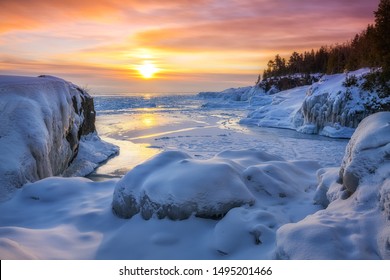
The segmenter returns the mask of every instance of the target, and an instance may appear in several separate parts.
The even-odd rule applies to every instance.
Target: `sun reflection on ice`
[[[144,114],[140,116],[142,123],[147,127],[151,127],[155,126],[157,122],[156,121],[156,116],[153,114]]]

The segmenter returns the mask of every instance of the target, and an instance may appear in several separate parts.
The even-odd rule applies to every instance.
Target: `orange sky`
[[[222,90],[226,88],[253,85],[268,61],[277,53],[288,56],[293,50],[302,51],[348,40],[374,21],[373,11],[377,8],[379,0],[185,0],[178,1],[122,0],[0,0],[0,74],[33,75],[47,74],[59,76],[82,86],[87,86],[95,94],[133,93],[140,92],[194,92],[210,90]],[[142,78],[138,70],[145,63],[151,64],[159,71],[150,79]]]

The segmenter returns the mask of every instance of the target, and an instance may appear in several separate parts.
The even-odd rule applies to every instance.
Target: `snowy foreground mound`
[[[118,183],[114,193],[113,208],[116,214],[121,217],[129,218],[140,212],[143,218],[150,219],[155,213],[158,218],[185,219],[194,214],[199,217],[217,217],[225,215],[229,210],[246,204],[250,205],[254,204],[254,198],[250,193],[241,179],[240,168],[236,164],[218,156],[212,160],[195,160],[185,153],[172,151],[168,151],[160,154],[143,164],[136,167],[121,179]]]
[[[172,151],[162,153],[150,160],[136,167],[126,175],[117,183],[114,194],[112,206],[115,213],[120,217],[129,218],[139,213],[145,219],[167,217],[174,220],[186,219],[193,215],[205,218],[221,218],[232,209],[241,206],[248,206],[261,207],[273,201],[286,202],[316,186],[311,174],[320,167],[316,162],[308,161],[297,161],[287,162],[279,157],[255,150],[246,150],[244,151],[225,151],[208,160],[202,160],[194,159],[185,153]]]
[[[251,96],[251,99],[257,101],[252,103],[256,109],[239,122],[243,124],[255,125],[266,127],[286,128],[296,130],[303,133],[316,134],[337,138],[350,138],[358,125],[364,118],[376,112],[386,110],[390,101],[390,97],[380,97],[376,91],[363,90],[367,75],[370,74],[370,69],[361,69],[353,72],[340,74],[322,76],[320,80],[312,85],[299,87],[271,94],[267,94],[257,91],[258,95]]]
[[[95,114],[93,100],[86,92],[74,85],[61,79],[49,76],[34,77],[0,76],[0,152],[1,156],[0,165],[0,200],[6,199],[18,188],[28,182],[32,182],[47,177],[59,175],[84,175],[110,156],[117,152],[117,148],[101,141],[95,130]],[[91,148],[96,146],[101,149],[95,149],[94,153],[88,155],[85,148]]]
[[[279,258],[301,259],[390,259],[390,129],[390,112],[382,112],[369,116],[361,122],[348,145],[346,153],[340,170],[334,168],[318,171],[320,182],[316,195],[317,202],[328,207],[324,210],[319,211],[294,224],[288,224],[280,228],[277,234],[277,254]]]

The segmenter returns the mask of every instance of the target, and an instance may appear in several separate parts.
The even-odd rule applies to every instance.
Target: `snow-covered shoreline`
[[[364,177],[354,193],[345,196],[339,179],[338,168],[320,169],[317,182],[316,172],[320,167],[317,162],[303,161],[289,161],[255,150],[228,151],[208,160],[194,160],[185,155],[169,152],[161,154],[131,171],[121,180],[115,179],[102,182],[94,182],[84,178],[48,178],[29,184],[18,190],[13,199],[0,203],[0,211],[7,214],[0,218],[0,257],[4,259],[260,259],[388,259],[388,228],[389,199],[388,190],[389,164],[386,155],[389,151],[389,139],[383,138],[383,134],[388,135],[390,113],[380,113],[368,118],[350,145],[351,154],[346,154],[346,161],[364,168],[353,168],[368,175],[369,170],[364,170],[365,157],[374,158],[377,164],[374,173]],[[215,197],[207,193],[214,190],[218,199],[218,180],[226,177],[227,167],[236,178],[229,183],[246,189],[250,195],[250,200],[242,206],[235,205],[224,215],[218,215],[219,219],[191,216],[173,216],[171,210],[189,210],[180,208],[182,198],[190,205],[200,202],[206,212],[213,208]],[[145,213],[134,212],[130,219],[118,218],[112,210],[112,199],[129,203],[131,199],[112,195],[115,189],[136,194],[147,194],[150,199],[140,199],[140,207]],[[371,152],[359,153],[358,149],[365,149],[370,137],[384,140],[373,143]],[[213,169],[213,177],[197,173],[203,169]],[[165,204],[166,215],[162,212],[156,202]],[[134,188],[133,183],[138,186],[139,180],[143,181],[140,189]],[[168,161],[164,159],[171,156],[181,158]],[[197,185],[208,187],[198,190]],[[150,170],[150,165],[159,166]],[[125,203],[122,207],[133,207]],[[174,221],[177,217],[184,220]],[[229,196],[222,196],[229,200]]]
[[[50,177],[28,183],[13,192],[13,198],[0,203],[0,235],[0,259],[276,259],[389,259],[389,196],[390,112],[378,113],[365,119],[358,127],[348,146],[341,168],[336,167],[323,169],[318,160],[292,160],[260,150],[242,147],[244,139],[255,140],[248,132],[228,131],[236,126],[225,124],[231,120],[212,105],[222,99],[219,95],[215,100],[205,96],[208,105],[202,109],[206,116],[211,112],[218,115],[209,116],[215,123],[210,126],[204,115],[195,120],[190,112],[186,120],[175,120],[180,115],[171,115],[166,121],[168,132],[157,131],[161,127],[132,131],[107,129],[108,135],[116,135],[125,142],[126,137],[136,142],[148,139],[151,149],[154,143],[166,143],[165,151],[131,169],[122,178],[96,182],[83,178]],[[269,118],[262,120],[288,128],[299,110],[298,101],[303,97],[303,91],[299,88],[271,96],[263,95],[252,88],[238,101],[233,89],[233,100],[224,97],[226,108],[234,108],[236,102],[245,102],[249,107],[274,105],[272,109],[264,111]],[[100,160],[107,159],[117,148],[102,142],[94,132],[80,137],[77,157],[68,170],[69,175],[81,175],[80,170],[90,172]],[[181,143],[196,143],[198,148],[221,143],[222,139],[239,142],[241,150],[228,150],[204,157],[196,151],[191,155],[179,150],[185,146],[178,145],[172,150],[174,136]],[[138,119],[153,128],[153,117],[148,110],[146,114],[138,114]],[[267,147],[277,149],[282,142],[274,142],[275,136]],[[123,115],[119,117],[119,124],[135,115]],[[191,130],[181,129],[183,123],[194,125]],[[292,146],[307,143],[303,138],[293,142]],[[108,128],[116,124],[113,118],[107,118]],[[75,108],[71,100],[64,105]],[[205,142],[197,143],[203,137]],[[220,134],[223,128],[226,134]]]
[[[309,86],[303,86],[281,91],[275,89],[265,92],[259,85],[244,88],[230,89],[220,92],[199,93],[200,96],[218,99],[222,103],[242,101],[247,102],[251,112],[239,122],[242,124],[264,127],[285,128],[308,134],[317,134],[334,138],[350,138],[361,120],[373,113],[384,110],[390,102],[390,97],[381,98],[376,90],[363,90],[361,85],[365,82],[366,76],[372,72],[368,67],[352,72],[330,75],[323,75],[318,81]],[[217,106],[218,102],[214,102],[206,106]]]

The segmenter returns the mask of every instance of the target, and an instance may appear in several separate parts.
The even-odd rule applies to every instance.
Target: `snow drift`
[[[334,168],[319,171],[320,184],[317,190],[316,201],[328,208],[311,215],[296,224],[288,224],[281,227],[277,233],[277,257],[285,259],[390,259],[390,253],[390,178],[390,112],[381,112],[368,117],[361,122],[349,143],[347,147],[345,156],[339,174]]]
[[[0,166],[0,201],[9,198],[13,191],[27,182],[32,182],[47,177],[63,174],[79,153],[80,147],[80,141],[89,135],[95,133],[95,140],[101,141],[96,134],[95,127],[95,114],[93,100],[88,93],[71,83],[55,77],[47,76],[34,77],[0,76],[0,151],[1,155]],[[105,156],[98,160],[102,161],[118,150],[107,143],[104,148],[106,149]],[[72,176],[72,171],[67,173]]]

